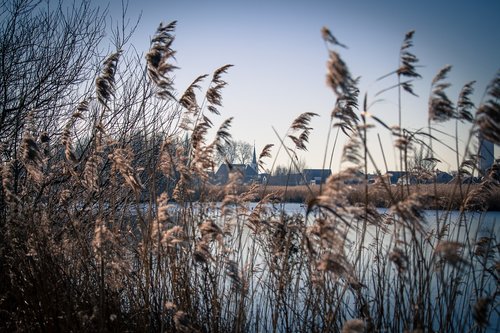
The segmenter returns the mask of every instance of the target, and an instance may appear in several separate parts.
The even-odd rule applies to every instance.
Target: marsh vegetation
[[[500,73],[494,73],[481,105],[472,104],[473,83],[466,84],[455,104],[446,96],[448,66],[432,80],[428,130],[417,131],[390,125],[370,113],[366,97],[359,102],[357,82],[340,56],[342,46],[326,27],[321,32],[328,49],[327,84],[337,96],[329,127],[332,131],[338,128],[351,138],[343,150],[343,167],[321,186],[303,187],[308,194],[303,214],[289,213],[279,205],[293,189],[258,186],[241,187],[241,174],[232,171],[227,184],[217,194],[208,180],[216,157],[230,140],[231,119],[221,119],[224,76],[232,67],[225,64],[209,75],[201,75],[180,95],[174,88],[175,22],[159,25],[144,59],[125,47],[133,28],[118,24],[113,34],[114,53],[99,58],[103,32],[102,17],[86,2],[72,11],[44,11],[29,1],[13,1],[1,15],[2,72],[0,102],[0,148],[2,189],[0,199],[0,331],[283,332],[479,332],[499,330],[499,302],[500,250],[497,229],[483,227],[481,211],[487,210],[493,192],[498,199],[498,166],[481,175],[482,183],[472,186],[458,183],[443,190],[435,184],[426,185],[425,191],[410,185],[390,186],[379,170],[379,180],[372,186],[363,178],[355,193],[343,180],[359,177],[358,169],[367,173],[369,163],[376,165],[366,143],[367,133],[376,125],[390,132],[400,155],[400,168],[406,170],[415,146],[423,145],[431,152],[437,140],[432,131],[434,122],[470,122],[470,138],[465,152],[456,152],[459,175],[479,175],[478,159],[472,139],[478,134],[499,145]],[[286,150],[293,166],[300,152],[307,147],[313,113],[305,113],[290,121],[289,131],[264,148],[257,159],[260,167],[272,168],[274,151]],[[393,73],[400,96],[412,92],[412,79],[419,76],[415,66],[418,58],[411,53],[413,31],[404,35],[399,62]],[[404,115],[404,104],[399,100],[400,120]],[[376,210],[377,199],[387,210]],[[325,156],[333,149],[327,141]],[[428,207],[441,210],[424,213]]]

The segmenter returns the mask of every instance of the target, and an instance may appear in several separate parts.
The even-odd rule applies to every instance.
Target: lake
[[[223,240],[211,241],[209,248],[214,262],[207,265],[215,275],[220,274],[227,258],[236,264],[245,291],[236,292],[231,278],[225,278],[218,287],[232,294],[227,299],[223,292],[221,302],[227,302],[227,311],[236,313],[240,303],[244,305],[248,332],[279,331],[336,331],[329,325],[358,317],[360,297],[364,300],[375,326],[387,331],[404,331],[406,322],[416,319],[412,315],[423,316],[425,323],[432,323],[433,331],[474,331],[473,309],[479,300],[495,295],[498,289],[499,240],[500,212],[424,211],[421,231],[412,235],[411,221],[393,217],[390,210],[378,209],[380,224],[368,224],[363,235],[364,224],[362,219],[346,227],[344,221],[326,212],[312,211],[304,224],[307,206],[294,203],[267,205],[255,225],[250,222],[250,215],[258,208],[256,203],[249,203],[242,207],[232,206],[232,213],[224,216],[219,204],[189,204],[192,216],[199,216],[198,224],[208,219],[214,220],[224,232]],[[499,312],[491,311],[486,319],[490,323],[485,332],[500,332]],[[331,224],[324,232],[331,233],[331,240],[314,234],[314,230],[321,218]],[[322,270],[322,255],[333,254],[330,269]],[[405,269],[400,271],[394,255],[396,249],[402,249],[404,260],[400,261]],[[411,308],[420,302],[425,310],[423,313]],[[172,204],[172,213],[181,208]],[[342,213],[342,217],[350,221],[351,217]],[[246,295],[237,302],[240,292]],[[488,256],[482,255],[486,245]],[[438,230],[443,243],[437,239]],[[317,252],[312,256],[310,248]]]

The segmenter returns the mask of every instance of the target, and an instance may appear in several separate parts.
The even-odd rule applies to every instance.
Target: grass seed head
[[[347,321],[342,328],[342,329],[341,333],[364,333],[365,331],[365,323],[363,320],[359,319],[354,319]]]

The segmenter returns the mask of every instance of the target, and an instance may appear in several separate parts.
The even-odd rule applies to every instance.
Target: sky
[[[222,115],[213,119],[215,127],[228,117],[234,117],[231,133],[234,139],[254,143],[258,152],[268,143],[276,144],[272,152],[277,163],[286,164],[289,158],[283,150],[276,156],[280,140],[274,130],[283,138],[294,119],[303,112],[313,112],[318,114],[311,123],[312,130],[307,152],[299,152],[299,158],[310,168],[322,168],[331,114],[336,98],[325,82],[328,53],[320,33],[322,26],[328,27],[340,42],[349,48],[338,50],[354,77],[360,76],[360,97],[366,94],[369,105],[378,98],[382,99],[371,106],[369,111],[390,125],[396,125],[398,121],[398,99],[395,89],[376,97],[377,92],[397,83],[395,75],[377,82],[378,78],[396,69],[399,64],[399,49],[407,31],[415,30],[413,52],[419,59],[419,72],[423,78],[414,81],[414,91],[419,97],[402,94],[402,126],[413,130],[427,127],[429,91],[432,79],[439,69],[448,64],[454,66],[447,80],[453,85],[447,91],[451,100],[456,101],[460,90],[465,83],[476,79],[474,102],[478,105],[484,96],[485,88],[500,68],[500,1],[427,0],[421,1],[372,1],[368,0],[336,1],[294,1],[262,0],[244,1],[145,0],[130,2],[127,14],[132,21],[142,15],[131,42],[139,52],[147,53],[149,42],[160,22],[178,21],[173,47],[176,51],[175,87],[180,94],[199,74],[210,74],[225,63],[234,65],[224,77],[228,84],[223,91]],[[393,145],[393,138],[388,131],[379,126],[369,131],[368,146],[380,170],[385,171],[382,148],[390,171],[397,169],[397,159]],[[445,171],[456,170],[455,154],[442,145],[436,144],[436,157],[442,161],[437,167]],[[334,152],[332,171],[337,172],[341,167],[341,151],[348,137],[340,133]],[[120,17],[120,1],[95,0],[96,5],[109,6],[111,16]],[[469,126],[459,126],[461,151],[469,133]],[[454,133],[454,121],[436,125],[437,130]],[[337,129],[331,135],[326,156],[330,155]],[[442,142],[454,146],[454,139],[441,135]],[[368,171],[372,171],[376,168],[371,164]]]

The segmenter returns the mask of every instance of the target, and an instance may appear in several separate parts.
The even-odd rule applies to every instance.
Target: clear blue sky
[[[335,102],[335,96],[325,83],[327,52],[319,31],[324,25],[342,42],[350,48],[340,52],[354,76],[361,76],[361,97],[367,92],[370,103],[376,92],[396,83],[395,76],[378,82],[377,78],[397,68],[399,48],[407,30],[416,30],[412,52],[418,57],[422,66],[419,71],[423,78],[415,82],[415,92],[421,97],[417,98],[407,94],[403,95],[403,126],[414,129],[427,126],[427,104],[431,81],[436,72],[447,63],[453,66],[449,79],[453,86],[447,91],[454,102],[461,87],[470,80],[477,80],[474,102],[480,102],[486,86],[500,68],[500,1],[391,1],[275,1],[218,1],[170,0],[154,1],[130,1],[128,15],[134,20],[142,11],[142,18],[131,43],[140,51],[147,52],[150,38],[160,22],[178,21],[174,46],[177,52],[176,88],[181,94],[194,78],[229,63],[235,65],[225,77],[229,84],[223,92],[224,109],[216,124],[231,116],[235,117],[232,128],[233,138],[256,144],[258,152],[266,143],[278,144],[272,125],[283,135],[295,117],[304,112],[315,112],[321,116],[312,122],[313,131],[310,138],[309,152],[299,154],[310,168],[320,168],[322,164],[330,114]],[[377,128],[371,132],[369,139],[371,151],[377,158],[379,168],[384,169],[376,134],[380,132],[390,169],[396,168],[391,136],[387,131]],[[397,98],[395,93],[386,93],[383,100],[370,110],[390,125],[397,125]],[[445,170],[456,170],[454,155],[437,146],[438,158],[444,161],[439,167]],[[332,169],[338,172],[342,144],[346,137],[341,136]],[[113,16],[119,17],[119,1],[112,1],[110,11]],[[453,122],[438,126],[443,130],[453,131]],[[462,141],[468,134],[468,127],[460,127]],[[288,158],[281,153],[277,161],[284,162]],[[97,4],[106,5],[109,1],[99,0]]]

